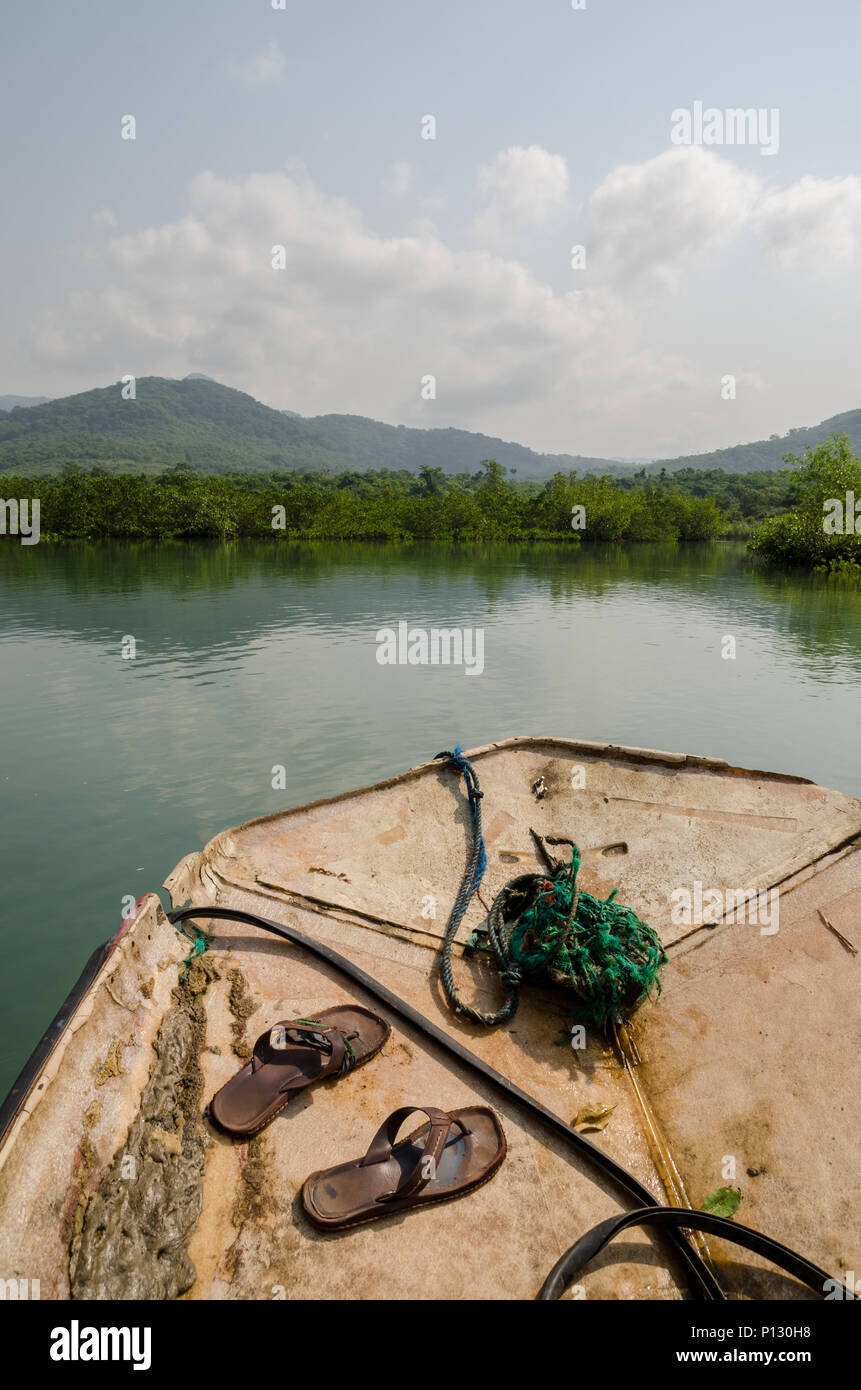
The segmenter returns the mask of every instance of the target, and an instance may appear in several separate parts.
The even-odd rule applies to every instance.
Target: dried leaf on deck
[[[604,1130],[609,1121],[616,1106],[591,1105],[580,1108],[572,1122],[573,1129],[577,1132],[582,1132],[588,1130]]]

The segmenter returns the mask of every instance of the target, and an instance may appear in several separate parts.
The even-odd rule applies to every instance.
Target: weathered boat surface
[[[35,1076],[20,1089],[17,1112],[0,1148],[0,1276],[39,1281],[42,1298],[532,1298],[557,1256],[592,1224],[624,1208],[624,1197],[589,1165],[417,1033],[400,1025],[372,1065],[302,1096],[250,1143],[231,1142],[208,1124],[204,1107],[270,1023],[355,998],[378,1007],[327,965],[250,927],[220,921],[181,984],[189,949],[152,893],[141,902]],[[522,738],[489,745],[469,753],[483,784],[488,868],[481,894],[486,904],[507,879],[538,866],[528,829],[573,836],[583,849],[582,886],[603,897],[613,889],[658,931],[669,952],[662,996],[640,1008],[631,1027],[641,1058],[636,1073],[695,1207],[727,1180],[743,1192],[738,1218],[802,1252],[837,1277],[861,1266],[857,1137],[861,1130],[861,1094],[853,1068],[861,1044],[858,963],[818,916],[861,945],[861,802],[795,777],[738,769],[714,759],[549,738]],[[569,1122],[585,1106],[614,1107],[607,1128],[588,1136],[666,1201],[632,1080],[604,1040],[592,1037],[584,1051],[558,1045],[570,1021],[565,992],[526,987],[514,1022],[491,1033],[456,1020],[439,992],[435,957],[470,844],[463,782],[435,761],[371,787],[269,816],[223,833],[182,860],[164,884],[175,907],[189,901],[241,907],[290,924],[339,950]],[[502,1114],[510,1155],[494,1180],[464,1200],[337,1234],[318,1232],[304,1219],[296,1196],[307,1173],[360,1153],[382,1117],[409,1101],[444,1106],[489,1102]],[[666,1299],[684,1296],[684,1281],[666,1240],[633,1231],[602,1256],[582,1281],[585,1297]],[[726,920],[710,930],[672,922],[671,893],[698,883],[719,890],[779,890],[779,931]],[[739,1296],[800,1298],[799,1285],[714,1239],[709,1246],[726,1289]],[[489,1009],[499,1000],[496,972],[474,957],[454,962],[465,994]],[[460,936],[485,916],[476,900]],[[530,789],[541,775],[547,791],[539,801]]]

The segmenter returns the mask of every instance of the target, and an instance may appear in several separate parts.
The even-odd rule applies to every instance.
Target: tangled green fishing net
[[[588,1026],[603,1028],[611,1019],[627,1017],[655,986],[660,993],[659,973],[667,958],[656,933],[630,908],[614,902],[615,890],[604,901],[576,888],[581,854],[573,844],[571,862],[554,870],[530,905],[512,924],[506,945],[509,959],[526,976],[545,974],[555,983],[573,991],[578,997],[577,1017]],[[575,912],[571,920],[571,909],[576,897]]]

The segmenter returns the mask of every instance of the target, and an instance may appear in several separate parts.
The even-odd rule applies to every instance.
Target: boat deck
[[[483,788],[488,870],[480,893],[486,905],[508,879],[539,866],[528,830],[572,836],[583,849],[581,886],[604,897],[612,888],[657,930],[669,951],[662,995],[639,1010],[630,1029],[640,1055],[635,1082],[602,1037],[576,1052],[565,1040],[570,1011],[564,991],[526,987],[514,1022],[490,1033],[453,1017],[436,978],[436,951],[462,875],[470,836],[463,782],[436,762],[371,787],[227,830],[181,862],[165,883],[173,902],[241,907],[292,925],[343,953],[568,1122],[585,1107],[612,1108],[606,1128],[587,1136],[666,1201],[638,1091],[657,1120],[693,1206],[727,1182],[743,1191],[737,1219],[763,1230],[835,1274],[860,1267],[858,1136],[861,1099],[850,1062],[861,1044],[858,963],[818,914],[861,947],[861,802],[797,778],[734,769],[717,760],[552,739],[515,739],[470,752]],[[249,1143],[230,1141],[206,1121],[205,1102],[243,1062],[255,1037],[272,1023],[353,999],[379,1007],[326,964],[240,923],[203,923],[211,942],[178,984],[190,946],[170,924],[155,894],[146,896],[55,1045],[0,1146],[0,1274],[40,1281],[41,1297],[332,1298],[532,1298],[560,1253],[594,1223],[623,1209],[619,1192],[591,1166],[418,1033],[398,1023],[379,1057],[358,1072],[302,1095]],[[319,1233],[303,1216],[296,1196],[307,1173],[361,1153],[382,1118],[408,1101],[445,1107],[489,1103],[502,1115],[509,1157],[492,1181],[465,1199],[340,1233]],[[665,1299],[684,1296],[684,1281],[666,1238],[632,1231],[601,1256],[582,1280],[585,1297]],[[698,883],[715,890],[779,890],[779,931],[727,920],[710,929],[673,921],[671,893]],[[805,1291],[761,1262],[710,1239],[711,1254],[728,1291],[742,1297],[806,1297]],[[495,971],[476,957],[454,961],[464,992],[489,1010],[500,1000]],[[460,936],[485,915],[476,901]],[[537,801],[530,788],[541,775],[548,793]]]

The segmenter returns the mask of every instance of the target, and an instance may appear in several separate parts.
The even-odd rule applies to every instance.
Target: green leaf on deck
[[[726,1186],[716,1190],[708,1195],[702,1205],[702,1210],[722,1218],[731,1219],[737,1211],[741,1200],[741,1190]]]

